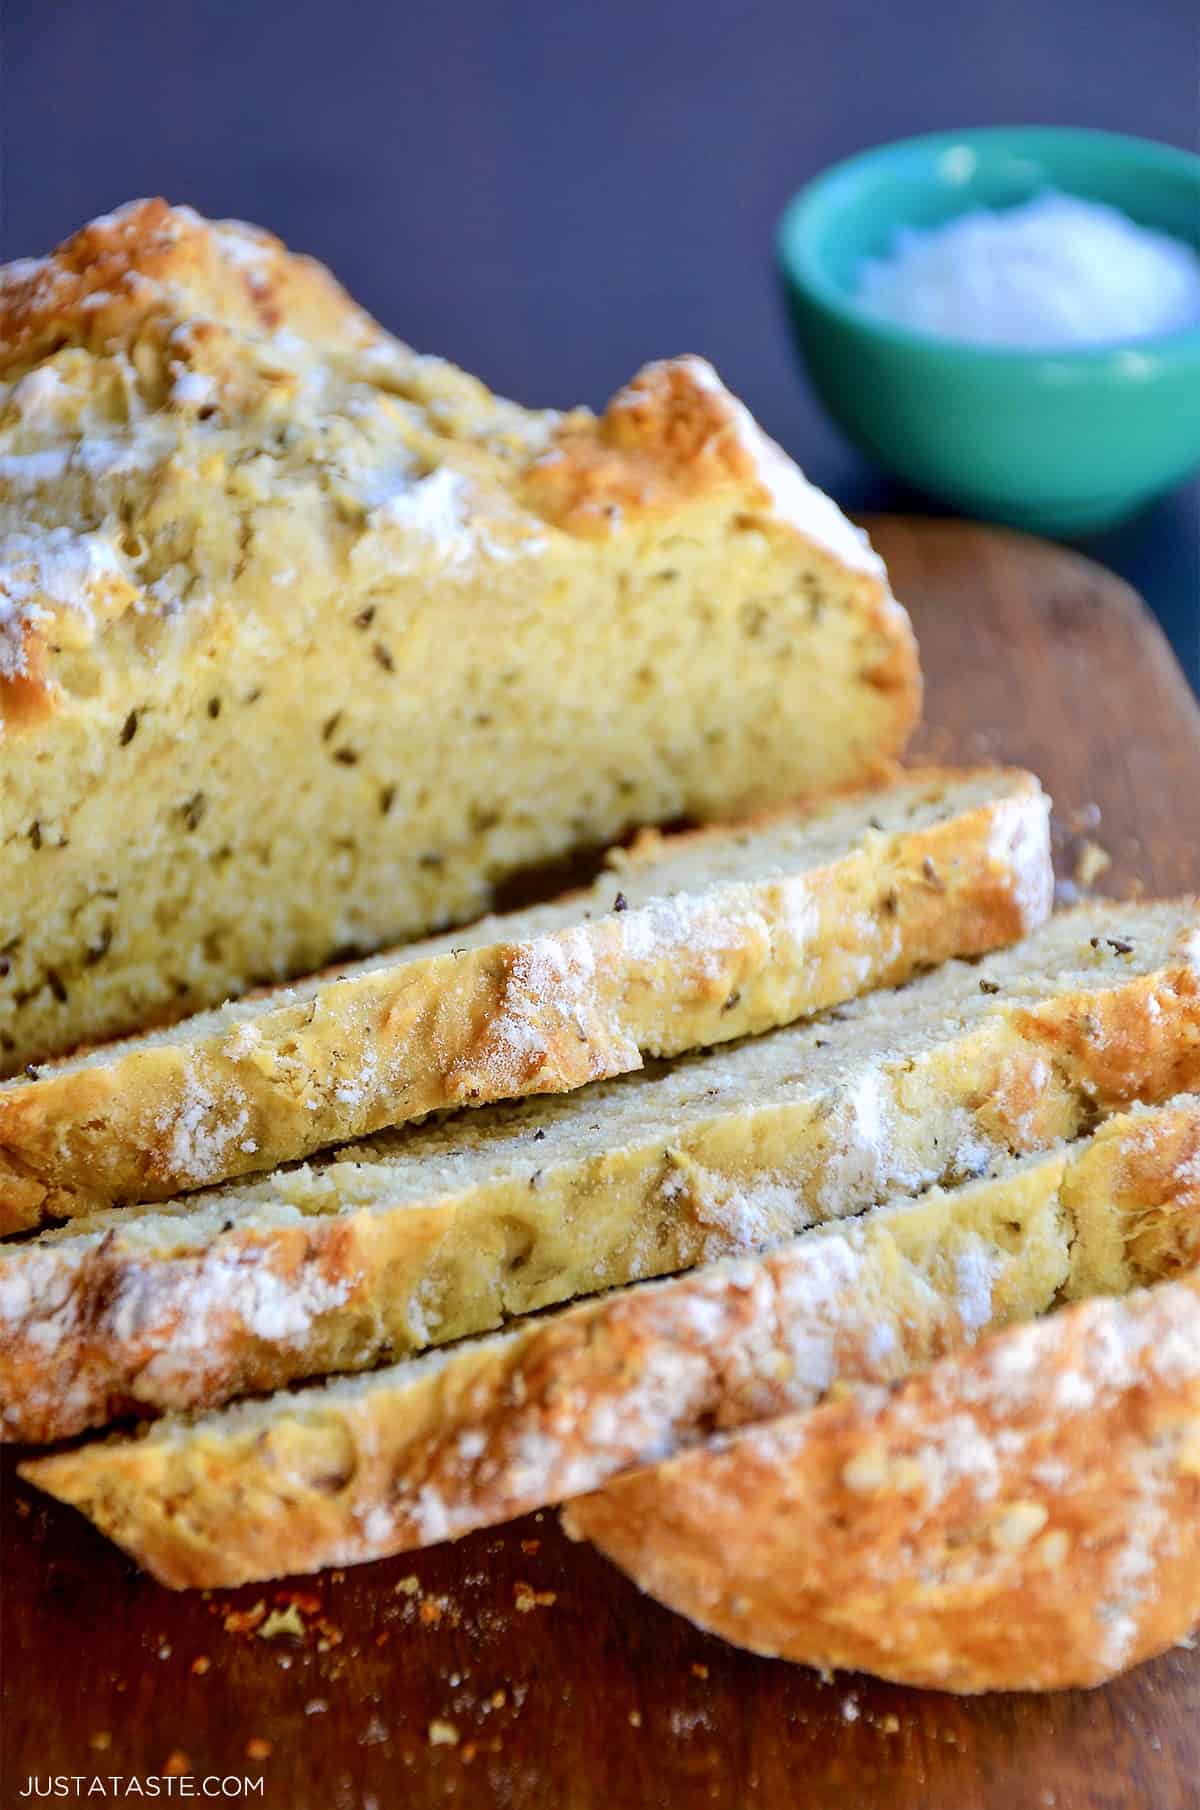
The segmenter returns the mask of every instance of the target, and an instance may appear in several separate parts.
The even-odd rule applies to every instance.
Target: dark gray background
[[[2,0],[3,256],[41,252],[92,214],[146,192],[262,222],[328,261],[384,323],[420,347],[444,353],[523,401],[599,403],[647,357],[702,351],[814,478],[851,506],[922,506],[877,478],[827,421],[794,365],[770,268],[773,223],[786,196],[823,164],[872,142],[936,127],[1003,122],[1074,123],[1138,132],[1196,150],[1200,133],[1198,0],[741,0],[610,0],[610,4],[269,0]],[[1127,528],[1088,545],[1147,594],[1200,683],[1200,487],[1191,484]]]

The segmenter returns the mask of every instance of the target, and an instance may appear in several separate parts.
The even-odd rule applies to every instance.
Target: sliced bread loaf
[[[565,1096],[490,1108],[350,1147],[334,1159],[156,1208],[111,1210],[0,1250],[0,1424],[9,1438],[56,1439],[130,1410],[203,1407],[312,1375],[357,1369],[499,1325],[504,1318],[755,1246],[900,1195],[981,1173],[1007,1152],[1043,1149],[1132,1100],[1160,1101],[1200,1082],[1200,917],[1193,901],[1172,905],[1094,905],[1055,918],[1021,944],[972,964],[956,961],[903,987],[854,1001],[814,1021]]]
[[[590,889],[553,904],[499,918],[186,1020],[175,1027],[97,1049],[0,1085],[0,1229],[8,1231],[120,1201],[155,1199],[307,1155],[313,1150],[447,1107],[572,1087],[639,1067],[644,1054],[663,1056],[757,1032],[909,976],[916,968],[1009,943],[1044,920],[1052,893],[1047,800],[1033,776],[1008,770],[951,773],[933,768],[847,798],[731,828],[667,837],[648,831]]]
[[[1200,1098],[1114,1120],[1081,1145],[1007,1163],[996,1176],[813,1232],[763,1256],[725,1262],[657,1285],[633,1289],[374,1375],[240,1406],[193,1421],[170,1417],[139,1438],[110,1440],[26,1464],[25,1476],[86,1513],[161,1580],[176,1587],[222,1585],[361,1560],[433,1542],[578,1494],[720,1428],[740,1426],[820,1401],[835,1382],[887,1381],[967,1345],[983,1329],[1046,1311],[1061,1291],[1117,1291],[1200,1258],[1200,1199],[1195,1186]]]
[[[91,223],[46,261],[13,263],[0,276],[0,825],[6,860],[0,923],[0,1061],[5,1072],[95,1038],[178,1017],[246,989],[479,914],[504,876],[582,845],[602,846],[636,823],[723,818],[878,774],[902,748],[920,709],[920,680],[911,628],[867,542],[764,435],[701,359],[650,365],[596,417],[525,411],[384,333],[320,267],[256,230],[150,200]]]
[[[1194,1234],[1189,1272],[1121,1299],[1090,1300],[989,1338],[975,1351],[947,1358],[897,1391],[865,1386],[813,1410],[784,1415],[618,1481],[566,1510],[568,1530],[592,1540],[643,1588],[705,1628],[747,1648],[820,1667],[868,1671],[907,1684],[964,1692],[1095,1686],[1188,1637],[1200,1621],[1200,1275]],[[1193,1227],[1200,1211],[1194,1178],[1187,1205]]]

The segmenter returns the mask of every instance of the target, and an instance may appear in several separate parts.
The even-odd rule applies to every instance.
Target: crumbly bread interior
[[[524,411],[385,335],[315,266],[252,229],[146,203],[95,223],[44,263],[11,265],[0,280],[0,825],[6,855],[0,1057],[6,1069],[139,1024],[178,1017],[243,990],[478,914],[505,876],[642,823],[724,817],[878,773],[904,744],[920,704],[912,631],[866,544],[768,441],[701,360],[651,367],[600,418]]]

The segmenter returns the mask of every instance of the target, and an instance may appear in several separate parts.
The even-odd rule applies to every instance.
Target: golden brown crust
[[[46,643],[30,623],[23,629],[21,660],[23,670],[13,676],[0,674],[0,727],[15,734],[37,727],[54,715],[54,695],[47,676]]]
[[[313,340],[333,338],[364,347],[381,336],[378,328],[317,261],[290,253],[274,235],[240,222],[208,222],[189,209],[156,198],[137,201],[85,225],[46,259],[26,260],[0,269],[0,373],[7,374],[69,344],[98,349],[132,342],[153,320],[162,323],[161,331],[188,318],[216,321],[269,334],[282,326]]]
[[[450,1107],[539,1093],[560,1092],[641,1066],[642,1052],[668,1055],[758,1032],[881,986],[897,985],[920,967],[985,952],[1035,929],[1048,912],[1051,880],[1045,798],[1032,776],[997,771],[994,799],[917,830],[899,830],[837,860],[766,880],[699,887],[666,912],[649,907],[613,914],[613,881],[579,898],[579,921],[568,929],[524,939],[496,919],[494,942],[453,954],[406,961],[330,983],[304,1004],[285,1000],[241,1027],[208,1028],[173,1042],[120,1045],[109,1059],[0,1087],[0,1232],[9,1233],[118,1202],[153,1200],[302,1157],[319,1148]],[[778,811],[738,827],[643,839],[623,861],[642,874],[666,855],[709,848],[796,819]],[[929,769],[914,778],[934,790],[983,778],[982,773]],[[796,921],[811,927],[801,951],[787,932]]]
[[[1183,960],[1167,974],[1146,976],[1106,997],[1102,1017],[1098,1017],[1093,1002],[1085,998],[1050,1001],[1017,1016],[1020,1031],[1045,1049],[1055,1062],[1072,1072],[1087,1071],[1098,1095],[1116,1107],[1135,1099],[1162,1098],[1200,1086],[1200,1049],[1194,1039],[1180,1040],[1172,1030],[1164,1031],[1164,1011],[1176,1021],[1181,1010],[1194,1022],[1200,1021],[1200,960],[1194,952],[1200,947],[1199,932]]]
[[[610,533],[630,511],[639,514],[676,507],[702,494],[734,486],[754,486],[759,482],[756,462],[739,429],[736,405],[726,391],[702,381],[703,361],[684,358],[649,365],[612,398],[599,420],[583,413],[564,418],[551,447],[532,464],[526,480],[529,499],[538,512],[570,533],[589,535]]]
[[[592,1540],[647,1590],[702,1626],[746,1647],[828,1669],[858,1669],[909,1684],[963,1692],[1096,1685],[1184,1638],[1200,1618],[1200,1281],[1194,1276],[1120,1300],[1091,1301],[988,1339],[977,1351],[944,1361],[891,1394],[872,1387],[803,1415],[788,1416],[616,1482],[566,1512],[571,1533]]]

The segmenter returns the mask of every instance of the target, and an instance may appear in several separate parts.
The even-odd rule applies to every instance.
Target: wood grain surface
[[[552,1513],[423,1554],[283,1586],[177,1597],[143,1579],[83,1521],[17,1482],[10,1452],[3,1464],[0,1594],[3,1701],[0,1808],[23,1805],[29,1779],[65,1774],[82,1781],[57,1802],[113,1801],[85,1795],[93,1779],[174,1772],[177,1798],[186,1772],[197,1802],[205,1775],[258,1781],[247,1800],[271,1810],[419,1810],[447,1804],[525,1810],[732,1810],[741,1805],[833,1810],[1194,1810],[1200,1803],[1200,1652],[1176,1651],[1101,1692],[961,1700],[756,1660],[706,1637],[644,1599],[599,1557],[564,1540]],[[1135,596],[1095,565],[1040,543],[962,524],[883,518],[870,525],[920,635],[929,683],[922,749],[941,758],[1013,760],[1037,768],[1057,799],[1061,871],[1068,875],[1089,836],[1113,857],[1099,888],[1121,895],[1200,888],[1200,715],[1158,631]],[[264,1616],[297,1595],[302,1633],[263,1639]]]

